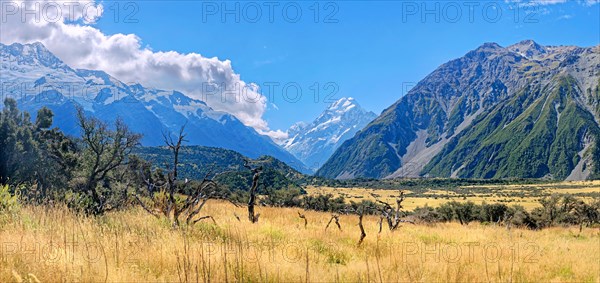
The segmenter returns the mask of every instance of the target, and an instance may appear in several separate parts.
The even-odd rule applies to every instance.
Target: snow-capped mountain
[[[261,135],[252,128],[246,126],[234,116],[224,112],[214,110],[202,101],[191,98],[180,92],[146,88],[139,84],[126,84],[102,71],[73,69],[56,57],[40,43],[26,44],[15,43],[10,45],[0,44],[0,80],[2,81],[1,98],[12,97],[16,99],[20,108],[35,116],[38,109],[45,106],[51,109],[55,114],[54,125],[62,129],[65,133],[76,136],[80,134],[75,120],[76,107],[81,106],[89,114],[107,122],[111,122],[120,116],[133,132],[143,133],[142,144],[148,146],[163,145],[162,131],[178,132],[182,125],[186,125],[188,145],[198,145],[220,147],[237,151],[251,158],[256,158],[262,155],[269,155],[281,160],[300,171],[309,172],[302,162],[273,142],[269,137]]]
[[[311,123],[299,122],[291,126],[288,130],[288,134],[289,138],[282,143],[285,149],[286,149],[312,169],[318,169],[344,141],[352,137],[370,122],[378,116],[375,113],[367,111],[360,107],[354,98],[350,97],[348,98],[342,98],[332,104],[317,118]]]

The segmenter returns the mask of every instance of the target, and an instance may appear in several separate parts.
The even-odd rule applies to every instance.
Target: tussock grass
[[[77,216],[65,208],[23,207],[20,212],[0,222],[0,282],[92,282],[210,282],[273,282],[277,281],[312,282],[441,282],[506,282],[543,281],[600,282],[600,230],[586,227],[580,235],[578,228],[553,228],[537,231],[471,223],[468,227],[454,223],[436,224],[432,226],[406,224],[393,233],[386,230],[378,234],[377,217],[365,216],[364,221],[367,237],[361,246],[356,245],[359,235],[356,216],[340,216],[342,231],[335,229],[324,230],[331,214],[310,211],[303,212],[308,220],[308,227],[304,228],[304,220],[298,217],[297,209],[258,207],[261,217],[259,223],[251,224],[243,217],[239,222],[232,214],[245,215],[245,210],[224,202],[210,201],[204,212],[214,216],[218,224],[204,222],[185,229],[173,230],[168,222],[152,217],[140,209],[116,212],[95,218]]]

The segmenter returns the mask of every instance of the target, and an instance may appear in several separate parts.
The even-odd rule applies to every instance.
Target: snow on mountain
[[[378,116],[375,113],[366,111],[358,104],[354,98],[350,97],[348,98],[342,98],[332,104],[318,117],[311,123],[299,122],[291,126],[288,130],[288,134],[289,138],[282,143],[285,149],[286,149],[312,169],[318,169],[344,141],[350,138],[370,122]]]
[[[54,124],[68,134],[76,136],[80,134],[75,119],[76,108],[80,106],[89,114],[107,122],[120,118],[134,131],[144,135],[142,143],[147,146],[163,145],[162,131],[178,132],[181,126],[186,125],[188,145],[198,145],[220,147],[237,151],[251,158],[267,155],[280,159],[301,172],[310,172],[299,160],[272,141],[269,137],[261,135],[252,128],[246,126],[234,116],[225,112],[215,111],[204,102],[187,96],[180,92],[146,88],[139,84],[126,84],[102,71],[92,70],[72,69],[49,51],[41,43],[25,44],[14,43],[10,45],[0,44],[0,80],[2,81],[1,98],[12,97],[19,103],[19,107],[35,116],[38,109],[45,106],[51,109],[55,114]]]

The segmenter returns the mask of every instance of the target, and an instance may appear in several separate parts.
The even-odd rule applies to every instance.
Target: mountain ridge
[[[518,103],[505,105],[507,101],[513,98],[527,87],[535,86],[541,90],[520,99],[535,99],[547,98],[551,89],[545,87],[567,81],[566,85],[577,90],[566,93],[573,99],[567,100],[579,106],[570,117],[576,121],[589,120],[595,123],[584,123],[593,129],[587,132],[590,136],[585,137],[581,132],[576,133],[579,140],[576,149],[583,150],[583,139],[594,140],[588,151],[597,151],[599,139],[595,133],[598,126],[599,95],[592,91],[598,88],[600,73],[600,47],[542,46],[532,41],[523,41],[505,48],[495,43],[486,43],[458,58],[443,64],[423,79],[405,96],[383,111],[381,115],[350,140],[343,144],[319,170],[316,175],[335,178],[373,177],[377,178],[414,177],[428,176],[433,177],[471,177],[475,178],[530,177],[544,177],[565,178],[565,172],[578,166],[568,162],[559,170],[548,165],[550,153],[539,156],[548,168],[536,173],[527,173],[506,160],[482,160],[483,156],[472,155],[462,156],[450,155],[463,137],[466,130],[479,131],[479,136],[470,142],[478,143],[487,135],[500,131],[495,124],[478,125],[498,107],[505,107],[502,118],[511,122],[523,114]],[[542,135],[550,142],[540,142],[538,146],[551,146],[564,126]],[[496,174],[485,170],[473,171],[471,167],[492,167],[500,165],[506,167],[503,174]],[[594,170],[581,178],[587,178],[598,173],[598,158],[591,158],[586,167]],[[534,142],[526,131],[520,142]],[[566,148],[555,148],[552,154],[567,153]],[[439,163],[446,170],[431,170],[437,166],[431,163]],[[561,162],[567,159],[579,159],[574,156],[563,156]],[[582,111],[591,116],[576,114]],[[570,149],[567,154],[573,155]]]
[[[261,135],[252,128],[245,125],[233,115],[212,109],[204,102],[187,96],[181,92],[147,88],[139,84],[126,84],[101,70],[92,70],[74,69],[68,66],[40,43],[24,44],[14,43],[10,45],[0,44],[1,79],[11,85],[2,89],[4,97],[15,97],[21,108],[33,114],[44,105],[55,112],[55,125],[70,135],[79,135],[78,129],[74,119],[76,108],[80,106],[89,114],[108,122],[121,118],[133,131],[144,134],[142,141],[143,145],[154,146],[163,145],[162,132],[178,132],[181,126],[186,125],[187,137],[190,141],[190,145],[199,145],[220,147],[237,151],[251,158],[257,158],[263,155],[271,155],[287,163],[304,173],[311,172],[304,164],[282,148],[277,145],[268,137]]]

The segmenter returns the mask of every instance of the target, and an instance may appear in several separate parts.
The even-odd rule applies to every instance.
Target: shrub
[[[309,210],[323,211],[334,212],[345,209],[346,205],[343,197],[335,197],[331,194],[326,194],[324,195],[321,194],[313,196],[305,196],[303,199],[303,208]]]
[[[301,202],[300,197],[304,192],[299,188],[287,188],[283,189],[275,190],[269,193],[263,202],[267,205],[273,206],[284,207],[297,207],[301,206]]]
[[[418,222],[432,223],[436,222],[440,220],[440,216],[433,207],[425,206],[423,207],[416,207],[413,212],[413,215]]]
[[[16,192],[11,193],[11,192],[8,185],[0,185],[0,214],[8,214],[16,212],[20,207],[20,204],[18,200],[18,193]]]
[[[536,222],[526,210],[523,206],[515,205],[507,209],[506,214],[510,220],[510,224],[520,227],[526,227],[530,229],[535,229],[539,227]]]
[[[489,204],[483,203],[481,206],[480,220],[483,221],[494,222],[498,222],[503,221],[508,210],[508,206],[504,204],[497,203]]]

